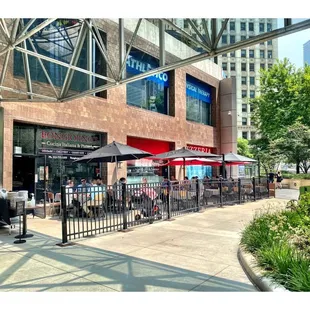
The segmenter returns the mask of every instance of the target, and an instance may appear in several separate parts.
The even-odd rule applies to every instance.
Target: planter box
[[[282,185],[288,185],[288,188],[291,189],[295,189],[300,190],[298,189],[302,186],[310,186],[310,180],[304,179],[285,179],[282,181]]]

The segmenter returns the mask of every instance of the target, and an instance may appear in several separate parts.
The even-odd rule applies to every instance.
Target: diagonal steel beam
[[[123,62],[120,70],[119,79],[121,79],[123,71],[124,71],[127,59],[133,45],[135,40],[140,26],[142,21],[142,18],[139,19],[133,34],[130,42],[129,47],[127,51]]]
[[[111,82],[115,82],[115,80],[111,79],[111,78],[100,75],[79,67],[74,66],[55,59],[36,53],[17,46],[15,48],[16,50],[41,59],[54,63],[58,64],[65,67],[73,69],[80,72],[92,75],[101,79],[106,80]]]
[[[2,34],[4,38],[7,43],[10,43],[10,38],[8,34],[6,32],[1,20],[0,21],[0,31]]]
[[[9,50],[6,55],[2,70],[0,80],[0,85],[1,87],[4,81],[7,70],[8,63],[11,51]],[[0,91],[1,93],[1,88]]]
[[[32,93],[32,84],[30,71],[28,55],[27,54],[23,54],[24,71],[27,89],[28,94],[29,93]],[[17,22],[17,27],[15,22],[12,32],[12,41],[14,41],[16,35],[18,23]],[[27,49],[27,45],[26,41],[23,41],[22,44],[23,48],[26,49]],[[28,97],[29,99],[33,99],[32,95],[29,95]],[[21,25],[23,25],[23,21],[21,21]]]
[[[219,41],[222,36],[222,35],[226,28],[228,23],[229,19],[225,19],[225,20],[222,26],[220,31],[217,36],[213,45],[213,49],[216,49],[218,45]]]
[[[40,58],[37,58],[44,73],[55,94],[57,99],[59,97],[58,92],[57,92],[45,67],[45,66]],[[31,47],[36,54],[37,52],[36,48],[35,46],[31,40],[31,38],[28,38],[28,42],[30,43]]]
[[[208,30],[208,26],[205,18],[202,19],[202,24],[205,32],[207,45],[209,46],[213,46],[212,45],[209,32]]]
[[[166,65],[143,73],[126,79],[118,83],[113,83],[106,85],[100,86],[91,90],[85,91],[75,95],[68,97],[62,101],[67,101],[86,96],[98,92],[112,88],[118,85],[122,85],[142,79],[153,75],[158,73],[176,69],[184,66],[192,64],[199,61],[207,59],[226,53],[240,49],[244,47],[250,46],[273,39],[281,37],[287,35],[310,28],[310,19],[290,26],[272,31],[268,33],[264,33],[256,37],[247,39],[243,41],[220,48],[217,50],[210,53],[208,52],[202,53],[177,62],[172,64]]]
[[[72,57],[70,63],[71,66],[76,66],[81,53],[82,49],[85,39],[87,33],[86,32],[86,26],[84,22],[81,26],[79,35],[77,39],[76,45],[73,51]],[[60,93],[60,97],[63,98],[67,93],[71,84],[74,72],[72,68],[69,68],[66,73],[65,80],[64,78],[63,86]]]
[[[20,94],[31,96],[34,96],[40,98],[46,99],[50,101],[57,101],[57,99],[53,97],[47,96],[40,94],[27,92],[20,90],[19,90],[4,86],[0,86],[0,90],[1,89],[11,92],[15,93]]]
[[[11,43],[11,45],[8,45],[4,50],[0,51],[0,56],[8,51],[13,49],[19,44],[33,35],[39,31],[44,28],[51,23],[57,19],[55,18],[53,19],[47,19],[47,20],[31,30],[27,33],[23,35],[18,37],[15,41],[16,42]]]
[[[210,48],[202,42],[199,41],[195,39],[185,31],[180,28],[174,24],[174,23],[167,19],[162,19],[164,22],[172,27],[179,33],[185,37],[189,40],[193,42],[199,46],[203,47],[206,50],[210,50]]]
[[[198,35],[200,39],[208,48],[205,49],[208,51],[212,50],[211,49],[211,47],[212,46],[208,45],[208,43],[206,39],[200,32],[193,21],[189,18],[187,18],[188,21],[191,26],[194,30],[197,35]]]
[[[36,20],[35,17],[34,19],[30,19],[30,21],[28,21],[28,22],[20,32],[19,35],[20,36],[24,35],[31,26]]]
[[[126,46],[125,39],[124,20],[123,18],[119,18],[119,38],[118,42],[119,48],[119,68],[121,68],[123,62],[126,60],[125,55]],[[125,77],[124,71],[123,73],[122,71],[120,79],[124,79]]]
[[[17,39],[16,40],[13,45],[15,46],[19,44],[35,34],[36,33],[43,29],[56,20],[58,18],[50,18],[43,22],[39,25],[32,29],[28,32],[22,35],[19,35]]]
[[[16,37],[17,32],[19,24],[21,19],[20,18],[16,18],[18,19],[15,19],[11,34],[11,41],[14,42]]]
[[[95,23],[95,20],[92,19],[93,25],[93,27],[90,27],[89,23],[86,21],[87,25],[93,34],[93,36],[98,47],[106,62],[107,66],[111,73],[114,80],[114,82],[117,78],[117,74],[115,74],[113,69],[112,69],[110,60],[109,59],[107,50],[103,41],[102,40],[99,30]],[[93,29],[95,29],[95,33],[94,31]]]
[[[10,34],[7,27],[6,22],[4,18],[1,18],[1,21],[3,29],[5,33],[9,39],[9,41],[11,41]]]

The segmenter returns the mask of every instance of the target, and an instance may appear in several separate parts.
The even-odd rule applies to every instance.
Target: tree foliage
[[[277,139],[272,142],[274,148],[277,149],[284,154],[288,162],[292,162],[296,163],[297,167],[301,167],[304,173],[307,173],[309,168],[307,161],[310,157],[310,131],[309,127],[304,125],[298,120],[296,123],[290,126],[286,129],[285,136]]]
[[[306,168],[310,155],[306,150],[307,141],[307,133],[310,126],[310,66],[298,70],[287,58],[282,61],[277,61],[270,69],[261,71],[260,84],[260,96],[252,100],[254,109],[253,118],[255,124],[262,139],[256,143],[261,144],[267,158],[269,152],[284,156],[288,162],[299,163],[303,163],[303,167]],[[296,144],[293,136],[300,138]],[[297,126],[305,126],[298,131]],[[270,159],[270,165],[274,161]],[[268,151],[264,146],[268,146]]]
[[[237,143],[237,153],[240,155],[248,157],[253,158],[253,153],[252,155],[250,148],[248,139],[238,138]]]
[[[260,166],[264,169],[266,176],[269,172],[277,170],[281,162],[284,158],[280,151],[270,144],[270,141],[266,138],[258,138],[260,139],[252,140],[250,141],[250,145],[251,151],[254,156],[254,158],[258,159],[260,163]]]

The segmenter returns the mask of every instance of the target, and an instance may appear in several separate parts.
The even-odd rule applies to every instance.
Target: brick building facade
[[[133,137],[170,142],[176,150],[189,144],[212,148],[219,154],[230,151],[236,152],[236,141],[235,100],[234,81],[230,79],[222,80],[193,66],[187,66],[170,72],[169,101],[169,115],[162,114],[128,105],[126,99],[126,84],[107,90],[103,97],[89,96],[67,102],[18,102],[18,99],[23,99],[23,95],[2,91],[1,96],[12,101],[10,102],[0,102],[0,120],[3,133],[2,150],[2,163],[0,155],[0,185],[9,190],[13,189],[14,146],[14,124],[21,123],[90,132],[102,133],[102,145],[109,143],[114,140],[126,144],[129,137]],[[186,120],[186,78],[187,74],[210,86],[212,98],[211,109],[212,126]],[[114,68],[118,68],[117,33],[117,27],[113,21],[102,21],[101,29],[106,33],[107,47]],[[141,50],[158,59],[159,47],[138,36],[135,47]],[[10,87],[16,83],[25,84],[25,78],[13,76],[13,59],[11,56],[6,78],[6,86]],[[105,182],[111,183],[115,164],[103,164],[100,172]],[[40,82],[33,82],[33,86],[37,92],[48,95],[51,91],[50,85]],[[123,163],[118,172],[118,176],[127,176],[127,164]],[[175,55],[167,52],[167,63],[176,59]],[[130,31],[126,30],[126,41],[130,41]],[[0,58],[0,64],[5,59],[3,54]]]

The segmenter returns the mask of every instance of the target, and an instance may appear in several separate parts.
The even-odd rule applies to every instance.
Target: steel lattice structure
[[[166,19],[158,19],[156,24],[159,38],[159,67],[126,79],[125,67],[130,52],[138,36],[143,19],[136,20],[135,30],[130,32],[132,39],[125,41],[125,19],[114,21],[118,28],[118,38],[117,65],[111,61],[114,51],[109,51],[100,33],[100,19],[58,19],[54,18],[44,19],[6,19],[0,18],[0,101],[16,101],[16,99],[6,98],[3,92],[20,94],[24,97],[20,101],[66,101],[97,93],[124,84],[136,81],[158,73],[168,71],[206,59],[215,58],[219,55],[226,53],[310,28],[310,19],[292,25],[291,19],[284,19],[284,27],[257,35],[245,40],[219,47],[220,40],[230,19],[222,19],[221,27],[217,29],[217,19],[201,19],[202,28],[198,29],[195,19],[186,19],[191,29],[190,33],[179,27],[170,20]],[[167,28],[172,29],[179,37],[184,42],[191,46],[199,47],[199,51],[195,55],[166,65],[166,55],[165,44]],[[12,86],[5,86],[10,62],[15,53],[20,53],[23,65],[22,69],[26,85],[26,91],[17,83]],[[36,58],[41,70],[42,75],[52,91],[50,95],[43,94],[33,88],[34,83],[31,71],[30,60]],[[107,70],[105,74],[99,73],[90,50],[95,45],[104,59]],[[85,75],[88,79],[82,91],[70,91],[72,81],[77,73]],[[55,78],[56,73],[52,69],[51,64],[64,69],[63,78]],[[88,48],[87,59],[81,60],[81,52]],[[94,78],[101,82],[98,87],[94,82]],[[55,54],[58,49],[61,49],[61,56]],[[53,81],[57,80],[57,86]],[[195,36],[190,34],[195,32]]]

